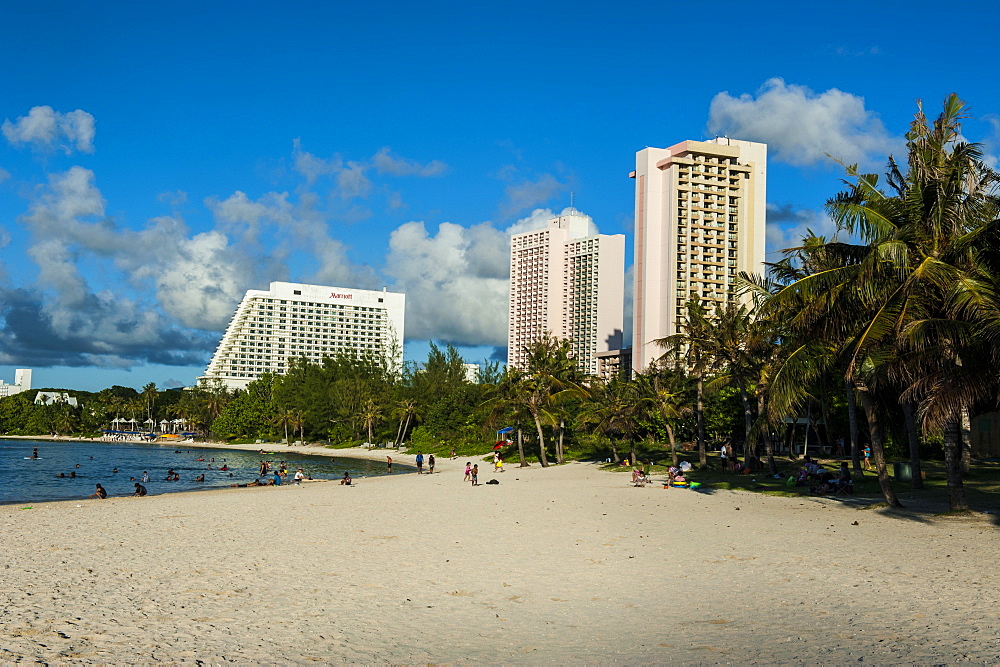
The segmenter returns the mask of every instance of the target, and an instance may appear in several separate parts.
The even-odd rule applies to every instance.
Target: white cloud
[[[506,345],[506,333],[509,263],[509,236],[485,223],[468,228],[452,223],[441,223],[435,235],[430,235],[423,222],[408,222],[392,231],[385,273],[394,280],[393,289],[407,293],[406,338],[419,340],[436,339],[458,344],[481,345]]]
[[[11,174],[6,170],[2,168],[0,168],[0,183],[1,183],[9,178],[10,178]]]
[[[834,238],[838,231],[834,222],[822,211],[796,208],[790,205],[779,205],[768,203],[767,208],[766,244],[767,261],[772,262],[781,259],[780,250],[800,246],[803,237],[810,233],[817,236],[825,236],[828,240]]]
[[[432,177],[441,175],[447,170],[447,165],[441,161],[435,160],[425,164],[405,158],[392,155],[389,147],[383,147],[372,157],[372,164],[379,173],[385,173],[395,176],[409,176]]]
[[[568,186],[560,181],[550,174],[545,174],[533,180],[527,180],[507,186],[505,190],[505,199],[500,208],[501,215],[505,217],[513,215],[548,201],[558,194],[566,190]]]
[[[19,117],[16,122],[5,120],[0,129],[9,142],[14,145],[27,144],[46,150],[58,148],[69,154],[76,150],[83,152],[92,153],[94,149],[93,143],[95,135],[95,121],[93,115],[81,110],[65,113],[61,113],[48,106],[37,106],[32,108],[27,116]]]
[[[406,338],[416,340],[436,339],[464,345],[506,346],[507,336],[507,312],[509,289],[510,234],[543,228],[548,220],[557,215],[548,209],[537,209],[502,232],[486,222],[468,227],[452,223],[440,224],[435,234],[429,233],[423,222],[408,222],[392,232],[385,272],[393,281],[393,289],[407,293]],[[590,219],[590,231],[597,234],[597,228]]]
[[[865,108],[864,98],[834,88],[817,94],[805,86],[788,84],[779,78],[771,78],[758,90],[756,96],[745,94],[735,98],[727,92],[718,93],[712,100],[709,113],[708,132],[718,135],[767,143],[770,157],[794,165],[808,165],[828,161],[827,154],[848,164],[883,164],[890,153],[898,152],[903,145],[902,139],[890,136],[876,113]]]

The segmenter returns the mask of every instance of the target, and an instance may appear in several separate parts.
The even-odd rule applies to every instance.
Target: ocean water
[[[292,474],[300,467],[315,479],[341,479],[345,471],[357,478],[387,475],[385,462],[358,459],[303,455],[279,445],[265,445],[269,454],[263,456],[257,452],[202,448],[184,449],[183,443],[157,444],[12,440],[0,438],[0,504],[86,499],[100,482],[110,496],[130,496],[134,491],[134,482],[140,481],[144,471],[148,471],[151,481],[143,484],[151,495],[166,493],[228,487],[235,483],[244,484],[257,478],[261,459],[268,459],[276,466],[284,460],[289,471],[286,483],[291,483]],[[415,469],[394,462],[394,474],[408,473]],[[165,481],[169,469],[176,471],[181,478],[175,482]],[[38,448],[39,459],[30,459],[34,446]],[[201,474],[205,475],[205,482],[193,481]],[[71,472],[77,473],[75,478],[69,478]],[[219,470],[228,465],[229,471]]]

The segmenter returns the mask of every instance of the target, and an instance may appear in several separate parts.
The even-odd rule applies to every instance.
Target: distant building
[[[231,389],[242,389],[265,372],[284,374],[290,359],[304,358],[315,363],[341,352],[390,354],[398,367],[402,365],[405,295],[401,293],[279,282],[271,282],[269,291],[249,290],[237,308],[201,380],[218,380]]]
[[[633,367],[640,372],[664,353],[654,341],[677,333],[687,300],[697,297],[710,311],[734,298],[738,272],[762,273],[765,252],[766,177],[767,145],[760,143],[724,138],[707,141],[685,141],[665,149],[647,148],[636,154],[636,170],[629,175],[635,179],[635,222],[634,249],[635,287],[633,325]]]
[[[609,380],[618,377],[628,381],[632,375],[632,351],[630,347],[625,349],[597,353],[597,377],[603,380]]]
[[[76,398],[64,392],[51,392],[39,391],[34,399],[34,403],[38,405],[47,405],[66,404],[74,407],[78,407],[78,402]]]
[[[479,382],[480,364],[466,363],[463,364],[465,371],[465,380],[474,384],[478,384]]]
[[[0,380],[0,398],[13,395],[31,389],[32,373],[32,369],[16,369],[14,383],[12,384],[7,384]]]
[[[511,256],[508,343],[508,364],[521,370],[527,366],[525,348],[548,334],[571,341],[573,354],[580,371],[590,374],[597,374],[597,353],[607,350],[620,348],[622,344],[625,235],[593,235],[590,217],[571,209],[564,214],[550,219],[545,228],[513,235],[511,239]]]

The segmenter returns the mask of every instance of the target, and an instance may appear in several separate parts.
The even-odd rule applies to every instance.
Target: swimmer
[[[112,472],[114,473],[112,474],[117,474],[119,472],[117,467],[115,467]]]
[[[204,482],[205,480],[205,476],[206,475],[202,474],[197,477],[196,477],[194,481],[199,482]]]
[[[71,478],[76,478],[76,472],[72,470],[69,476]]]
[[[65,473],[61,472],[56,476],[60,478],[64,478],[66,477]]]

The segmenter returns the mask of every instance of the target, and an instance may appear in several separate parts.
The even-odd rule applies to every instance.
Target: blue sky
[[[830,233],[821,205],[840,185],[841,170],[825,153],[878,170],[889,152],[898,152],[918,98],[935,114],[946,94],[956,92],[972,105],[965,136],[983,143],[991,161],[999,151],[1000,95],[993,72],[998,11],[991,3],[963,3],[947,14],[930,2],[833,3],[513,2],[76,3],[5,3],[0,14],[0,379],[12,382],[14,367],[34,368],[34,385],[96,390],[115,383],[130,386],[191,384],[204,368],[242,292],[279,280],[394,289],[408,293],[406,356],[422,359],[430,339],[457,344],[471,361],[503,355],[509,230],[528,228],[574,201],[606,233],[625,233],[631,240],[635,151],[719,134],[769,143],[769,251],[788,246],[806,227]]]

